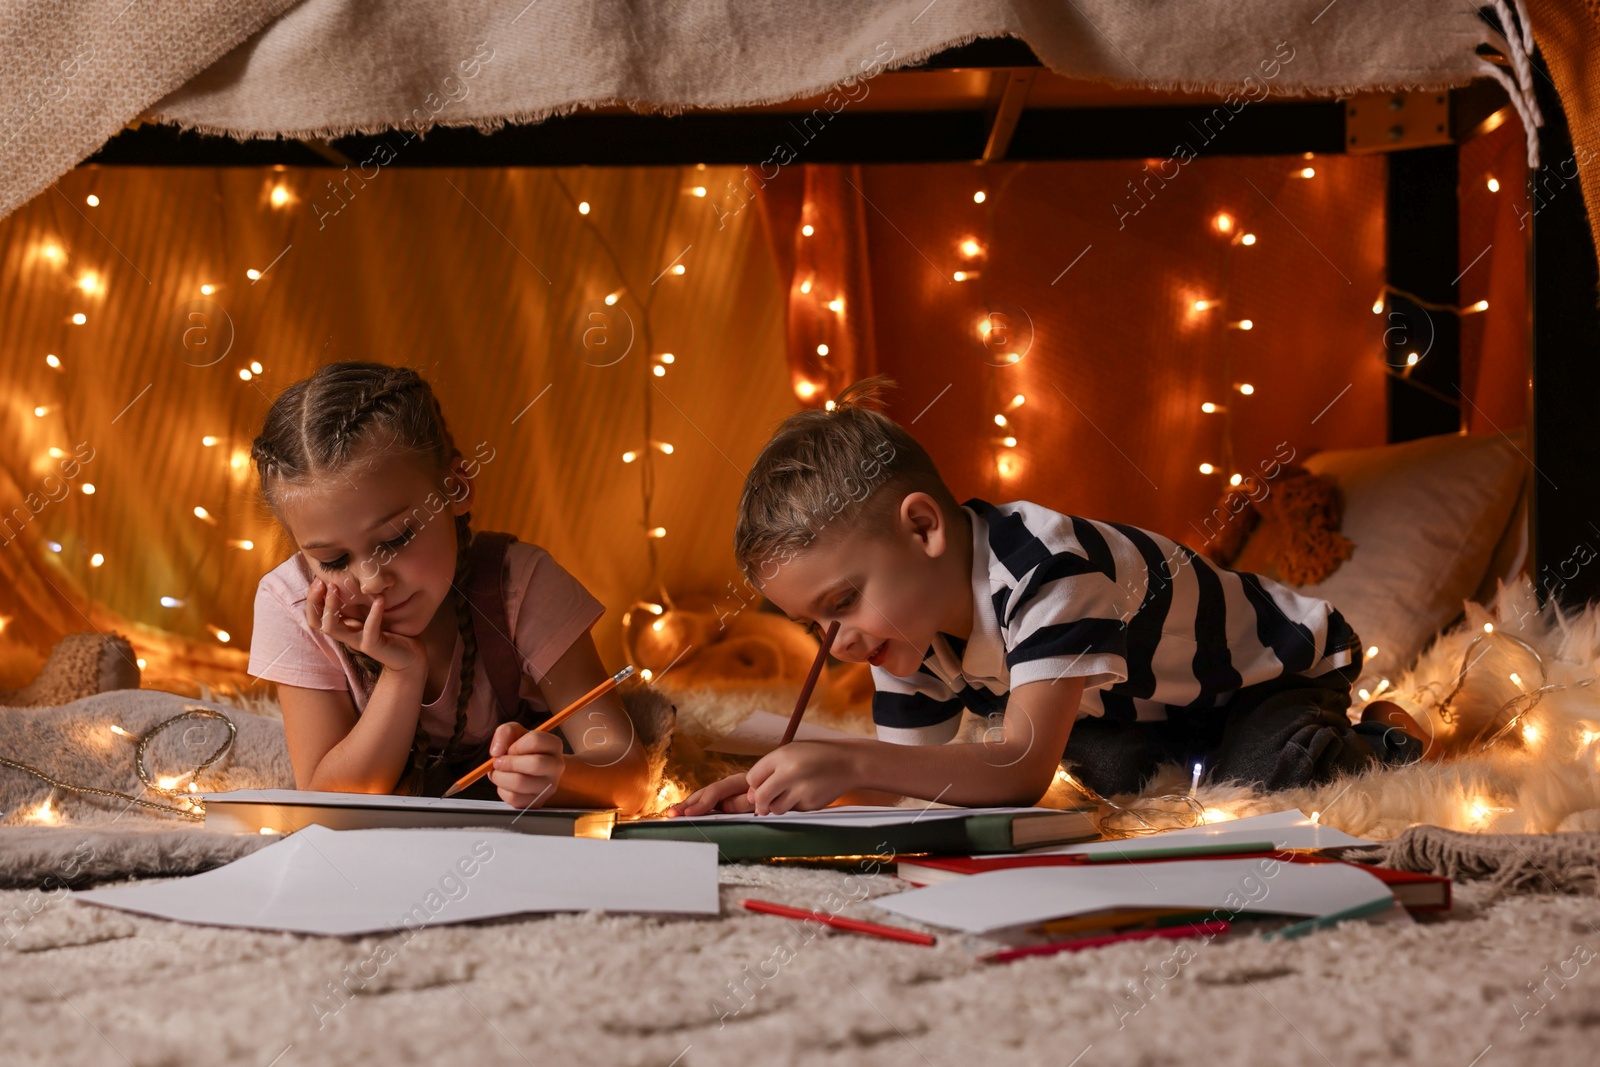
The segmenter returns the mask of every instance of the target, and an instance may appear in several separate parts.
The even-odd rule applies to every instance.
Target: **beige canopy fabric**
[[[525,5],[484,0],[424,4],[415,0],[163,0],[158,4],[111,0],[29,0],[0,8],[0,90],[13,107],[0,156],[0,216],[30,199],[139,115],[191,129],[240,137],[331,138],[356,132],[532,122],[585,107],[616,105],[666,111],[773,103],[844,88],[832,97],[840,110],[860,96],[857,81],[981,37],[1014,36],[1025,40],[1050,68],[1068,76],[1125,85],[1291,95],[1447,87],[1496,70],[1475,51],[1484,42],[1513,57],[1524,49],[1500,39],[1470,4],[1454,0],[1329,0],[1186,3],[1116,0],[826,0],[797,4],[768,0],[533,0]],[[1527,64],[1518,61],[1507,78],[1517,99]]]

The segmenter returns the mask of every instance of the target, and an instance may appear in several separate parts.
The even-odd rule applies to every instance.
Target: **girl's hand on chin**
[[[306,604],[307,621],[312,628],[332,636],[347,646],[376,660],[387,669],[402,671],[427,667],[425,650],[419,639],[382,630],[384,602],[381,594],[373,600],[364,622],[341,614],[345,596],[338,587],[316,577],[309,589]]]

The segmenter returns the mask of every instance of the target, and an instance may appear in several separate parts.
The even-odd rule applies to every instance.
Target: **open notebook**
[[[206,829],[232,832],[289,834],[312,824],[338,830],[381,828],[439,828],[490,827],[532,834],[602,838],[609,838],[617,817],[616,809],[544,808],[521,810],[500,801],[277,789],[195,794],[204,802]]]

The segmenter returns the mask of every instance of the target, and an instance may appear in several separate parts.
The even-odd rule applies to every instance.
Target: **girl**
[[[290,386],[273,404],[252,450],[265,500],[299,550],[260,580],[248,673],[277,682],[291,761],[298,789],[438,796],[462,775],[493,755],[496,768],[463,796],[498,797],[514,806],[642,807],[646,799],[646,760],[616,693],[606,695],[550,733],[529,729],[608,677],[588,631],[605,609],[543,549],[498,534],[473,534],[469,521],[477,469],[494,456],[486,441],[468,461],[455,445],[429,383],[409,368],[342,361]]]

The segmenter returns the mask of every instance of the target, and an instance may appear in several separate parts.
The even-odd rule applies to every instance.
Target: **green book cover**
[[[775,816],[751,816],[737,820],[698,819],[690,817],[619,820],[611,833],[612,839],[652,839],[708,841],[717,845],[721,862],[844,856],[892,856],[922,853],[964,855],[1013,852],[1021,848],[1097,838],[1090,807],[1023,814],[977,810],[960,816],[918,819],[914,810],[906,812],[906,819],[883,825],[824,825],[787,822]]]

